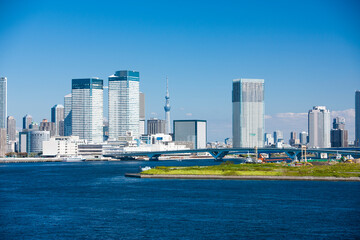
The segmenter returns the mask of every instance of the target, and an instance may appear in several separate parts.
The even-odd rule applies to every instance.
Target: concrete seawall
[[[303,181],[353,181],[360,182],[360,177],[351,177],[347,178],[341,177],[323,177],[301,176],[233,176],[211,175],[164,175],[166,174],[158,175],[151,175],[131,173],[126,173],[125,176],[127,177],[144,178],[167,179],[182,179],[205,180],[280,180]]]

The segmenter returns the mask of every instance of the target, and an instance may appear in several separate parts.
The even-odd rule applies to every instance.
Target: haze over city
[[[15,117],[21,129],[21,118],[26,114],[31,114],[38,123],[44,118],[50,118],[50,108],[56,104],[63,104],[63,96],[71,92],[71,78],[99,77],[107,83],[107,78],[118,70],[126,69],[140,71],[140,90],[146,94],[146,119],[153,117],[164,118],[165,84],[168,75],[172,109],[172,119],[206,119],[208,123],[208,141],[221,140],[231,136],[231,100],[232,80],[238,78],[265,78],[265,131],[282,130],[287,140],[290,131],[307,131],[307,112],[314,106],[325,105],[332,113],[332,117],[345,116],[350,141],[354,141],[354,91],[360,88],[360,28],[359,3],[355,1],[304,1],[295,3],[286,1],[255,1],[250,3],[243,1],[230,2],[200,1],[157,2],[137,1],[125,2],[107,1],[103,2],[73,1],[52,2],[44,1],[12,1],[0,3],[0,7],[5,14],[0,15],[0,75],[8,78],[8,114]],[[108,93],[104,92],[105,110]]]

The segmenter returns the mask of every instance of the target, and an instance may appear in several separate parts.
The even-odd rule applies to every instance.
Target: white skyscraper
[[[168,87],[168,78],[166,78],[166,97],[165,95],[166,102],[164,107],[165,113],[165,132],[166,134],[170,134],[171,132],[171,126],[170,111],[171,107],[170,106],[170,99]]]
[[[0,77],[0,128],[5,128],[6,130],[7,112],[7,78],[5,77]]]
[[[233,147],[263,147],[264,143],[264,79],[235,79],[233,82],[232,100],[233,104]]]
[[[139,110],[140,106],[139,101],[139,72],[133,71],[124,70],[122,71],[118,71],[113,75],[109,77],[109,85],[108,89],[109,99],[108,97],[109,105],[109,138],[117,139],[120,136],[126,136],[127,132],[131,132],[134,137],[139,137]]]
[[[330,138],[331,123],[330,112],[331,111],[327,110],[325,106],[314,106],[312,110],[309,110],[308,115],[308,126],[309,142],[308,146],[311,148],[327,148],[331,147]]]
[[[98,143],[103,141],[103,80],[96,78],[89,78],[85,79],[73,79],[72,82],[72,135],[81,137],[79,138],[94,142],[94,143]]]

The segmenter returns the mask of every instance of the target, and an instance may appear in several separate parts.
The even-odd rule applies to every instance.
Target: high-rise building
[[[23,129],[30,129],[30,125],[32,124],[32,116],[27,114],[23,117]]]
[[[300,141],[297,137],[297,136],[296,132],[291,132],[290,135],[289,143],[292,147],[293,146],[300,144]]]
[[[116,139],[120,136],[126,136],[128,132],[131,132],[134,137],[139,137],[139,113],[140,109],[139,98],[139,72],[133,71],[124,70],[122,71],[118,71],[113,75],[109,77],[108,98],[109,104],[109,138]]]
[[[299,135],[300,144],[305,145],[308,143],[308,133],[303,131],[303,133],[302,131]]]
[[[0,128],[0,157],[5,157],[5,155],[7,151],[7,132],[5,128]]]
[[[0,77],[0,128],[5,128],[6,130],[7,109],[7,78],[5,77]]]
[[[357,90],[355,94],[355,144],[356,146],[360,146],[360,90]]]
[[[7,130],[8,140],[11,141],[16,141],[16,121],[14,117],[12,116],[8,116],[7,119]]]
[[[170,99],[168,87],[168,78],[166,78],[166,93],[165,100],[166,100],[164,108],[165,112],[165,132],[166,134],[170,134],[171,132],[171,127],[170,110],[171,110],[170,103]]]
[[[42,119],[44,120],[40,123],[39,130],[42,131],[48,131],[50,133],[50,137],[58,135],[56,133],[56,129],[55,122],[48,122],[48,120],[46,119]]]
[[[275,130],[273,134],[274,138],[274,143],[276,144],[278,142],[283,142],[284,138],[283,136],[283,132],[279,130],[276,130],[276,132]]]
[[[173,123],[174,137],[174,141],[179,142],[192,142],[193,148],[197,149],[206,148],[207,138],[207,124],[206,120],[174,120]]]
[[[96,78],[87,78],[83,79],[72,79],[72,135],[77,136],[81,139],[84,139],[95,143],[99,143],[103,141],[103,80]]]
[[[148,135],[152,135],[156,134],[161,133],[165,134],[166,130],[166,122],[165,120],[155,119],[157,118],[153,118],[147,121],[147,133]]]
[[[330,141],[330,111],[325,108],[327,107],[323,106],[314,106],[312,110],[309,110],[308,117],[308,121],[309,143],[309,147],[316,148],[327,148],[331,146]]]
[[[71,136],[72,134],[72,98],[71,94],[68,94],[64,96],[64,136]]]
[[[241,147],[263,147],[264,143],[264,79],[235,79],[233,82],[232,101],[233,109],[233,125],[232,129],[233,133],[233,144],[234,148]]]
[[[265,144],[266,146],[270,146],[274,144],[274,139],[271,133],[266,133],[264,134]]]
[[[51,109],[51,122],[53,122],[55,126],[55,135],[58,136],[64,136],[64,132],[61,132],[60,129],[60,121],[63,121],[64,119],[64,106],[60,104],[55,104]]]
[[[345,118],[341,117],[337,117],[333,119],[333,128],[331,131],[330,137],[331,141],[331,147],[348,147],[348,132],[349,131],[345,130]]]
[[[145,94],[141,92],[139,94],[139,134],[141,135],[145,134]]]

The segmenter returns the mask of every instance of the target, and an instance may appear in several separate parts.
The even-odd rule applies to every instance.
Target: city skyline
[[[15,117],[19,128],[21,118],[27,113],[34,116],[34,121],[39,122],[44,118],[50,119],[50,108],[56,104],[63,104],[63,97],[70,92],[71,79],[96,76],[104,80],[117,69],[134,69],[142,73],[141,91],[147,94],[146,120],[152,117],[163,118],[163,82],[167,74],[171,80],[170,89],[172,102],[171,119],[208,119],[208,141],[223,140],[231,135],[231,80],[239,77],[267,79],[267,88],[265,94],[266,109],[265,132],[270,133],[278,129],[283,131],[285,140],[289,138],[291,131],[307,131],[306,111],[314,106],[325,106],[334,114],[330,117],[342,116],[346,118],[350,141],[354,141],[354,91],[359,89],[360,69],[360,36],[359,32],[360,18],[357,13],[359,3],[335,1],[326,3],[318,1],[304,1],[300,4],[279,1],[270,3],[260,1],[249,3],[241,1],[224,4],[199,2],[194,3],[184,2],[175,8],[161,2],[151,4],[144,2],[134,3],[126,2],[101,5],[94,3],[50,2],[40,1],[32,4],[0,3],[6,14],[0,17],[0,51],[6,56],[0,59],[0,75],[8,78],[8,115]],[[133,16],[130,10],[116,15],[119,8],[135,9],[142,14],[140,18]],[[107,94],[104,90],[104,103],[107,104]],[[92,19],[94,15],[99,16],[96,20]]]

